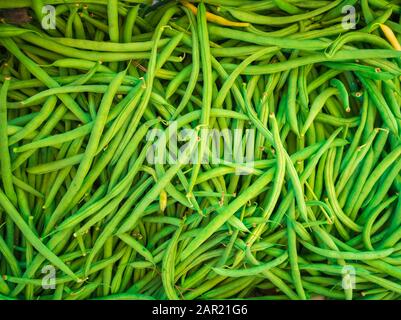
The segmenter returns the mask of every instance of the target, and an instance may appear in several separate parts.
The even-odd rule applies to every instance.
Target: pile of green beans
[[[25,0],[0,2],[0,9],[28,7],[33,21],[23,25],[0,23],[0,299],[70,300],[93,299],[388,299],[401,299],[401,2],[384,0],[218,0],[158,2],[133,0]],[[208,147],[204,127],[222,132],[255,130],[252,168],[233,161],[187,162],[196,149],[198,161]],[[193,129],[197,136],[175,163],[151,163],[146,155],[156,145],[147,135],[155,128],[172,141],[171,128]],[[43,29],[43,5],[55,7],[55,28]],[[343,9],[346,5],[355,8],[354,25],[350,27]],[[241,154],[249,147],[242,139],[236,149]]]

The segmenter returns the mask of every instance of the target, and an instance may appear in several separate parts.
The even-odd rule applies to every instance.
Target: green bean
[[[10,84],[10,89],[15,90],[27,88],[42,87],[43,83],[37,79],[30,79],[28,80],[22,80],[20,81],[12,80]],[[101,73],[99,72],[92,77],[87,83],[94,83],[98,84],[101,83],[109,83],[114,76],[114,74],[110,73]],[[82,75],[75,75],[71,76],[65,76],[53,77],[58,83],[67,85],[72,83],[75,81],[79,81],[82,77]],[[138,83],[138,79],[127,75],[123,81],[123,85],[133,85]],[[86,68],[83,70],[94,68],[97,62],[90,61],[90,64],[83,63],[82,67]],[[83,60],[79,60],[81,64]],[[74,61],[75,64],[75,58]]]
[[[288,84],[287,109],[286,116],[286,117],[290,125],[292,131],[298,136],[299,136],[299,132],[297,120],[297,109],[296,100],[297,92],[297,88],[296,84],[299,76],[299,68],[295,68],[290,71],[290,74]],[[297,53],[296,50],[294,56],[298,54]]]
[[[90,264],[97,252],[103,244],[107,239],[114,231],[114,230],[120,222],[125,216],[130,208],[132,204],[129,200],[125,204],[113,218],[110,222],[107,227],[97,240],[88,258],[86,266],[86,270],[90,270],[89,269]],[[143,161],[147,151],[146,146],[142,151],[142,155],[137,159],[136,164],[136,169],[133,168],[131,171],[131,175],[134,176],[139,169],[139,167]],[[138,218],[134,215],[135,211],[134,211],[130,219],[126,223],[132,223],[131,220]],[[155,196],[148,193],[145,198],[154,198]],[[134,177],[128,177],[124,180],[129,181]],[[131,196],[132,200],[136,200],[135,196]],[[155,191],[153,187],[152,189],[156,194],[159,190]],[[169,179],[167,176],[167,178],[163,177],[165,181]],[[146,144],[149,148],[150,143]],[[142,199],[141,203],[146,200]],[[124,185],[122,181],[120,185]],[[165,173],[168,175],[168,172]],[[121,226],[124,227],[125,225]],[[143,214],[143,212],[140,213]]]
[[[332,180],[333,170],[333,163],[334,157],[333,148],[329,152],[328,161],[325,172],[326,188],[328,192],[328,195],[330,203],[333,207],[336,214],[341,222],[351,229],[358,232],[362,230],[360,226],[352,221],[343,211],[340,206],[336,197],[334,185]]]
[[[28,24],[16,23],[13,15],[7,16],[0,30],[0,44],[4,45],[0,84],[0,180],[0,254],[5,258],[0,261],[0,298],[52,300],[114,299],[336,299],[359,300],[400,298],[401,292],[397,281],[401,279],[401,233],[399,229],[401,177],[400,143],[401,97],[398,13],[401,7],[386,0],[362,0],[360,18],[342,7],[357,4],[357,0],[315,1],[289,0],[238,1],[217,0],[195,1],[194,5],[172,1],[153,5],[144,0],[85,0],[81,3],[58,0],[23,0],[16,5],[34,10],[34,20]],[[49,263],[57,267],[56,291],[45,291],[40,270]],[[56,30],[40,28],[43,4],[56,7]],[[243,28],[212,23],[230,17],[239,21]],[[355,270],[355,286],[344,286]]]
[[[45,174],[53,171],[57,171],[66,167],[68,167],[72,165],[79,164],[83,157],[83,154],[79,154],[69,158],[65,158],[61,160],[56,161],[49,163],[45,163],[34,167],[30,167],[26,169],[28,173],[35,174]]]
[[[335,62],[324,62],[323,65],[324,65],[337,70],[352,71],[357,71],[362,72],[364,76],[370,79],[375,80],[389,80],[394,78],[398,73],[398,72],[394,74],[390,72],[378,70],[378,68],[375,68],[364,65],[362,65],[354,63],[347,63],[341,62],[343,63]]]
[[[149,64],[148,71],[144,81],[145,89],[140,105],[138,107],[137,111],[131,119],[128,131],[126,135],[117,150],[115,156],[120,156],[126,146],[128,142],[131,138],[135,131],[150,99],[154,79],[155,75],[157,60],[157,46],[154,46],[151,53],[151,58]],[[156,44],[157,44],[161,36],[164,28],[160,25],[158,29],[154,35],[154,40]]]
[[[123,233],[127,231],[132,228],[143,213],[142,210],[147,207],[160,192],[167,185],[183,164],[187,162],[191,154],[194,150],[197,143],[197,129],[192,137],[190,142],[188,146],[178,159],[177,163],[172,166],[166,171],[164,176],[157,181],[157,182],[136,207],[129,218],[120,226],[116,233],[118,234]]]
[[[2,24],[0,30],[0,37],[15,37],[28,32],[32,32],[36,33],[36,31],[35,30],[25,29],[19,28],[15,26]]]
[[[210,111],[212,104],[212,68],[210,58],[210,47],[208,46],[209,40],[209,33],[206,21],[206,9],[203,3],[200,3],[197,15],[197,26],[199,37],[200,51],[201,63],[203,75],[203,88],[202,111],[199,126],[208,127],[210,119]],[[200,147],[198,153],[198,158],[196,163],[192,170],[191,176],[187,192],[190,196],[200,170],[201,160],[205,153],[207,139],[206,130],[201,130],[200,141]]]
[[[128,235],[124,234],[120,234],[119,237],[119,238],[130,246],[137,252],[142,256],[148,261],[152,263],[154,263],[154,259],[151,253],[140,243],[132,237]]]
[[[378,205],[384,198],[389,191],[395,179],[399,173],[401,169],[401,167],[400,160],[398,160],[391,169],[386,175],[385,179],[382,181],[380,190],[373,196],[369,202],[370,203],[364,207],[368,208],[372,208]]]
[[[294,225],[292,219],[295,219],[295,205],[293,200],[290,210],[290,214],[287,218],[287,228],[288,250],[288,254],[289,260],[291,267],[291,273],[297,293],[300,299],[306,300],[306,297],[302,283],[301,276],[298,265],[298,256],[296,246],[296,234],[294,229]]]
[[[120,43],[113,43],[112,45],[105,42],[100,42],[89,40],[82,40],[67,38],[51,38],[51,40],[61,45],[81,49],[86,49],[99,51],[112,52],[144,52],[150,50],[154,45],[153,41],[140,42]],[[170,39],[161,39],[158,43],[159,47],[165,46]],[[115,39],[114,42],[118,42],[118,36],[116,41]]]
[[[68,86],[50,89],[41,92],[25,100],[18,103],[21,107],[25,107],[37,104],[39,102],[44,98],[55,94],[66,93],[70,93],[75,92],[73,93],[86,92],[103,93],[108,90],[108,86],[104,85],[86,85],[76,86],[68,85]],[[122,92],[125,93],[131,89],[131,87],[121,86],[118,92]]]
[[[370,135],[367,140],[362,146],[358,147],[354,153],[354,155],[350,158],[348,162],[344,167],[336,185],[336,192],[339,194],[344,188],[348,180],[354,173],[357,167],[361,162],[369,151],[373,141],[376,137],[379,132],[379,129],[375,129]]]
[[[232,73],[225,81],[218,94],[214,102],[215,107],[218,108],[223,104],[224,100],[230,89],[233,85],[235,81],[238,76],[244,69],[249,64],[255,59],[260,56],[269,53],[273,53],[279,49],[276,47],[271,47],[273,48],[268,48],[262,49],[253,54],[249,57],[244,60]]]
[[[92,130],[94,125],[93,121],[87,124],[79,127],[68,132],[63,133],[58,135],[54,135],[43,139],[37,140],[27,144],[23,145],[20,147],[16,147],[12,150],[17,153],[20,153],[35,149],[42,148],[50,146],[56,146],[62,143],[70,141],[87,135],[92,132]]]
[[[287,61],[282,62],[268,65],[248,66],[243,73],[245,75],[249,75],[268,74],[273,73],[280,72],[305,65],[318,63],[322,62],[333,61],[338,61],[351,60],[355,58],[355,50],[341,50],[331,57],[325,55],[320,53],[292,59]],[[379,58],[377,57],[386,58],[391,58],[400,57],[401,53],[393,50],[377,49],[358,49],[358,58],[362,59]],[[225,70],[230,70],[236,67],[232,65],[225,65]]]
[[[11,159],[9,150],[8,145],[9,145],[9,141],[7,133],[7,93],[9,85],[11,78],[6,76],[0,90],[0,152],[1,156],[0,160],[1,178],[3,185],[5,193],[10,200],[15,206],[17,203],[17,199],[12,180]]]
[[[328,5],[318,9],[305,13],[298,14],[286,17],[277,17],[261,15],[254,13],[252,13],[231,8],[227,8],[231,15],[232,15],[237,19],[241,21],[258,24],[275,25],[281,25],[288,24],[308,19],[312,18],[321,14],[335,7],[341,3],[341,0],[337,0],[332,2]]]
[[[126,188],[130,182],[132,182],[133,177],[136,173],[138,169],[134,170],[135,168],[133,167],[130,175],[126,177],[117,185],[113,189],[110,193],[101,200],[85,208],[84,207],[75,214],[64,220],[62,224],[57,228],[57,231],[72,227],[76,225],[94,213],[121,192],[122,194],[125,187]],[[149,178],[142,184],[131,194],[125,205],[125,209],[131,201],[135,201],[150,185],[151,179]],[[141,162],[141,157],[138,158],[138,163]],[[120,213],[125,212],[121,208]],[[118,200],[117,204],[120,202]]]
[[[177,230],[174,234],[169,243],[169,245],[165,253],[163,258],[162,269],[162,280],[165,291],[168,298],[172,300],[180,300],[174,288],[175,261],[175,257],[177,248],[177,244],[179,239],[180,234],[182,230],[183,223]]]
[[[12,178],[13,182],[16,187],[33,195],[39,198],[44,198],[44,195],[35,189],[24,181],[14,176]]]
[[[64,68],[71,68],[85,70],[89,70],[99,64],[98,69],[99,72],[110,73],[114,72],[109,68],[103,65],[101,61],[96,62],[88,60],[69,58],[62,58],[64,59],[59,59],[54,62],[48,66],[52,66]]]
[[[290,14],[294,14],[293,15],[302,13],[303,11],[297,7],[289,3],[284,0],[273,0],[274,4],[280,9]]]
[[[76,38],[81,39],[86,39],[86,36],[84,27],[81,19],[81,15],[75,14],[74,17],[73,21],[73,25],[75,33]]]
[[[20,37],[24,40],[40,46],[45,47],[52,51],[63,55],[67,55],[72,58],[83,59],[94,61],[98,61],[109,62],[125,60],[138,59],[149,58],[149,52],[127,52],[123,51],[119,52],[108,52],[83,50],[72,47],[67,46],[43,37],[35,37],[25,36],[28,34],[25,34]],[[127,45],[125,44],[119,44],[122,45]]]
[[[41,126],[43,122],[47,119],[54,109],[56,105],[57,100],[55,96],[54,96],[47,98],[41,110],[38,115],[27,124],[26,124],[24,128],[20,130],[10,137],[9,141],[9,145],[12,145],[25,138],[34,131]]]
[[[373,186],[387,168],[399,157],[401,150],[401,146],[399,146],[391,151],[372,172],[369,177],[365,183],[362,191],[355,202],[353,209],[350,216],[355,216],[358,211],[371,190]]]
[[[329,97],[339,92],[337,88],[328,88],[319,95],[314,101],[311,107],[307,118],[301,130],[301,136],[304,136],[306,132],[317,115],[321,110]]]
[[[353,260],[374,260],[383,258],[391,255],[394,251],[392,248],[390,249],[371,251],[366,252],[356,251],[355,252],[335,251],[324,249],[319,248],[312,245],[301,240],[299,241],[309,250],[325,257],[338,259]]]
[[[118,12],[118,1],[116,0],[110,0],[112,1],[108,1],[107,10],[107,14],[109,30],[109,37],[112,42],[118,42],[119,40],[119,33]]]
[[[377,89],[375,87],[374,83],[371,82],[371,80],[365,79],[360,73],[356,72],[357,77],[361,81],[379,112],[382,117],[383,121],[386,125],[394,134],[398,134],[398,128],[397,123],[394,116],[386,102],[383,97],[379,94]]]
[[[198,64],[199,60],[198,48],[197,43],[198,45],[198,41],[194,41],[194,50],[198,50],[194,53],[194,63],[185,67],[171,80],[166,89],[166,99],[169,99],[175,92],[178,88],[187,78],[190,74],[193,74],[192,70],[198,70],[197,72],[199,73],[199,68]],[[193,87],[196,84],[192,84]],[[179,110],[178,108],[177,106],[177,110]],[[195,73],[194,76],[196,75]],[[192,80],[191,83],[193,82]]]
[[[324,49],[329,45],[323,41],[317,40],[293,40],[289,38],[280,38],[264,36],[257,35],[243,31],[235,30],[213,25],[209,27],[210,33],[216,36],[227,37],[234,39],[252,43],[265,46],[276,46],[280,48],[289,49],[315,50],[319,50]]]
[[[102,132],[105,126],[111,103],[114,96],[125,75],[125,71],[119,73],[111,83],[109,89],[104,96],[99,107],[98,113],[93,125],[93,129],[90,136],[86,150],[79,166],[77,174],[75,177],[72,185],[62,199],[53,213],[45,229],[45,233],[48,233],[60,217],[64,215],[67,208],[72,206],[71,203],[71,199],[79,190],[83,182],[83,180],[90,167],[97,149]]]
[[[347,90],[345,86],[340,80],[336,79],[332,79],[330,82],[331,85],[337,88],[338,91],[343,104],[343,106],[346,112],[350,112],[349,100],[349,96]]]
[[[52,88],[59,87],[59,84],[42,70],[39,66],[34,63],[33,61],[23,54],[12,40],[8,38],[5,38],[0,40],[2,44],[20,60],[28,69],[28,70],[49,87]],[[88,122],[88,117],[70,96],[63,94],[58,95],[67,108],[68,108],[84,123]]]
[[[9,248],[7,244],[1,236],[0,239],[0,251],[2,255],[8,264],[11,271],[15,276],[20,276],[21,272],[20,268],[18,264],[17,260],[12,252]]]
[[[187,258],[197,247],[205,241],[227,221],[242,205],[252,198],[257,194],[272,180],[273,176],[274,168],[265,173],[259,178],[255,181],[252,187],[246,190],[238,196],[225,208],[220,208],[217,210],[219,214],[196,236],[184,250],[181,255],[183,259]]]
[[[368,210],[369,214],[364,225],[362,233],[363,240],[365,247],[369,250],[374,250],[374,249],[371,242],[371,233],[373,224],[378,216],[381,212],[384,209],[390,206],[393,201],[397,199],[397,196],[393,196],[385,201],[379,205],[370,210]]]
[[[332,56],[342,48],[347,42],[358,41],[365,41],[372,44],[376,47],[382,47],[387,49],[391,49],[391,45],[387,42],[381,38],[375,35],[362,32],[351,32],[353,33],[348,33],[340,37],[335,41],[332,44],[327,53],[328,56]]]
[[[58,257],[43,244],[26,223],[19,213],[12,204],[6,197],[0,189],[0,201],[1,205],[7,213],[11,219],[18,227],[27,239],[38,252],[61,270],[78,282],[79,278],[61,261],[59,257]]]
[[[92,298],[94,299],[92,300],[154,300],[154,298],[150,296],[146,295],[130,293],[118,293],[120,294],[115,294],[103,297]]]
[[[310,175],[313,169],[314,169],[322,155],[327,151],[334,140],[341,130],[341,127],[335,131],[325,143],[311,159],[308,163],[300,177],[301,186]],[[281,219],[283,215],[288,208],[291,200],[294,195],[292,191],[288,194],[287,194],[279,209],[275,219],[272,220],[277,224],[280,222],[276,220]]]
[[[271,192],[268,198],[266,198],[267,204],[264,203],[265,207],[263,211],[262,216],[266,221],[269,220],[270,216],[273,212],[274,208],[276,205],[284,182],[285,172],[285,152],[279,136],[278,124],[273,114],[270,115],[271,119],[272,119],[273,135],[275,143],[275,147],[277,151],[277,168],[275,172],[275,179],[273,183],[273,187]],[[251,246],[261,234],[265,224],[259,224],[256,229],[252,232],[247,241],[247,243]]]

